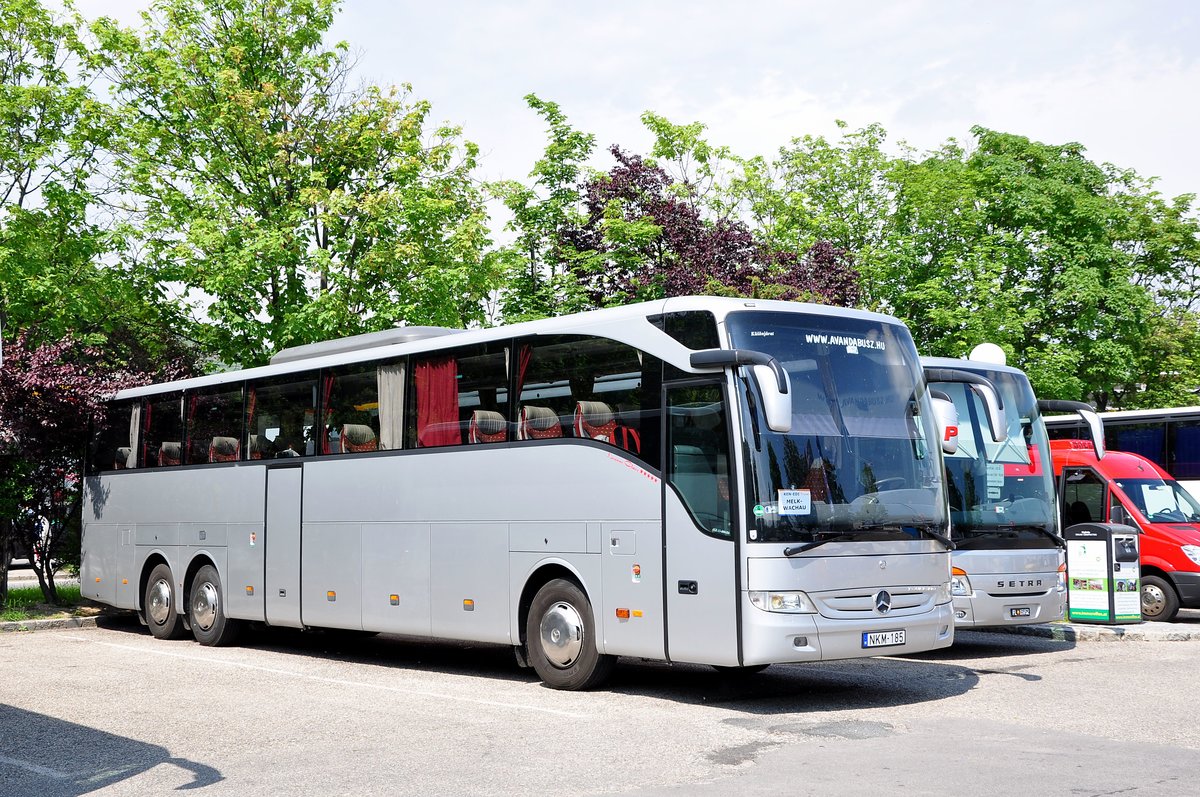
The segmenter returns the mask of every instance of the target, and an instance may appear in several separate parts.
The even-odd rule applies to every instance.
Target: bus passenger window
[[[147,398],[143,408],[142,429],[142,447],[140,459],[143,467],[160,467],[178,465],[182,462],[183,425],[182,420],[182,398],[180,394]]]
[[[238,461],[241,457],[243,399],[242,386],[238,385],[234,388],[225,387],[199,392],[189,391],[185,399],[187,440],[188,444],[185,453],[185,464]]]
[[[404,362],[391,361],[384,363],[369,363],[324,370],[321,380],[321,401],[323,420],[318,431],[319,452],[323,454],[354,453],[399,448],[401,435],[396,432],[400,420],[403,391]]]
[[[124,401],[107,406],[104,420],[97,425],[92,438],[87,463],[87,471],[89,475],[104,471],[118,470],[136,467],[136,458],[137,432],[140,425],[140,401]]]
[[[412,398],[409,407],[409,429],[416,447],[432,447],[503,442],[508,439],[508,348],[500,342],[451,350],[413,360]]]
[[[318,382],[316,372],[292,374],[249,383],[246,404],[246,447],[250,459],[284,458],[306,456],[316,453],[315,412]]]
[[[517,342],[517,438],[525,440],[564,436],[595,441],[612,445],[654,467],[658,467],[660,414],[661,361],[628,345],[608,339],[577,335],[533,337]]]

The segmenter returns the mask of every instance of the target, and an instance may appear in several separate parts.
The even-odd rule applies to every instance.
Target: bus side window
[[[247,387],[245,432],[247,436],[244,447],[249,453],[249,459],[263,459],[305,456],[315,453],[317,436],[315,410],[317,397],[318,381],[316,372],[305,372],[252,382]]]
[[[136,467],[137,460],[135,455],[137,442],[137,435],[140,425],[140,402],[135,400],[110,404],[107,408],[106,418],[96,427],[93,435],[87,462],[87,471],[89,475],[105,471],[118,470]]]
[[[402,413],[404,362],[389,361],[384,363],[366,363],[322,371],[321,390],[322,423],[318,425],[318,449],[321,454],[340,454],[401,448],[400,422]]]
[[[516,371],[518,439],[537,439],[560,436],[591,440],[611,445],[654,467],[659,465],[661,361],[628,345],[610,339],[575,335],[531,338],[517,341]],[[557,419],[555,424],[549,423],[549,413]]]
[[[458,446],[467,443],[503,442],[508,439],[508,347],[501,342],[439,352],[413,359],[408,427],[414,447]]]
[[[178,393],[148,398],[144,405],[142,415],[142,441],[140,461],[143,467],[159,467],[179,465],[182,461],[183,424],[182,419],[182,395]]]
[[[185,464],[237,461],[241,456],[243,401],[242,385],[238,385],[232,389],[227,386],[203,391],[189,391],[185,399],[186,417],[187,447],[185,451]]]

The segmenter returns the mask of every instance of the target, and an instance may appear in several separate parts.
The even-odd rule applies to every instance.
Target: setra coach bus
[[[285,350],[265,366],[120,391],[112,400],[110,422],[96,432],[86,470],[81,580],[85,597],[137,611],[154,636],[223,646],[248,622],[296,628],[348,629],[511,645],[550,687],[579,690],[600,684],[619,655],[752,671],[777,663],[916,652],[953,642],[947,502],[942,473],[942,429],[908,330],[888,315],[788,302],[682,297],[490,329],[401,328]]]

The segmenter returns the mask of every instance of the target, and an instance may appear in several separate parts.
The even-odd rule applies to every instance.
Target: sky
[[[836,136],[836,119],[855,129],[880,122],[892,141],[932,150],[951,137],[969,143],[971,126],[980,125],[1053,144],[1080,142],[1090,158],[1159,178],[1158,189],[1167,196],[1200,192],[1200,2],[1178,1],[1034,0],[925,0],[742,2],[700,0],[514,1],[346,0],[330,34],[331,41],[346,41],[357,55],[359,78],[380,85],[411,83],[414,96],[432,102],[432,122],[461,125],[465,137],[481,146],[481,178],[524,179],[546,144],[544,125],[522,98],[531,92],[558,103],[574,128],[597,136],[596,168],[609,169],[608,145],[648,154],[652,139],[639,119],[647,109],[678,123],[703,122],[710,140],[744,156],[773,155],[793,138],[811,134]],[[137,4],[110,0],[78,0],[84,15],[110,14],[134,24]]]

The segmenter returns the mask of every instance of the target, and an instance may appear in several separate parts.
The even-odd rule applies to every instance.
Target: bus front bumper
[[[880,655],[900,655],[947,647],[953,642],[954,621],[951,603],[936,605],[928,612],[901,617],[879,617],[863,620],[829,619],[816,614],[792,614],[763,611],[752,605],[743,592],[743,665],[846,659]],[[903,631],[903,643],[898,643],[896,631]]]

